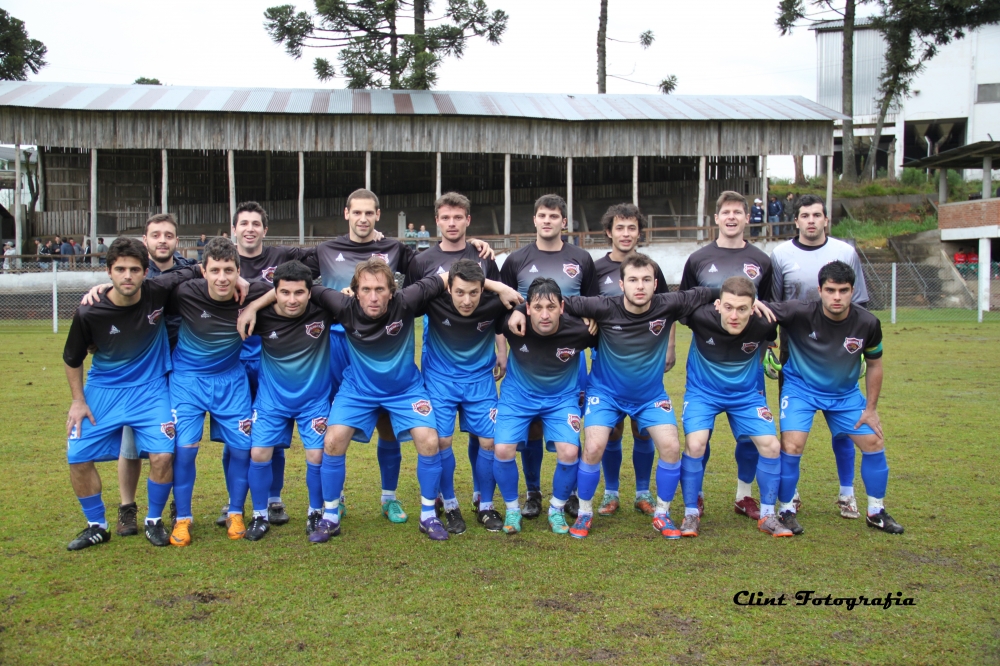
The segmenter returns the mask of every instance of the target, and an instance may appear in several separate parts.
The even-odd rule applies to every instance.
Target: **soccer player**
[[[518,291],[525,298],[529,287],[536,278],[547,277],[556,282],[563,297],[598,294],[593,258],[583,248],[562,242],[561,235],[567,223],[567,205],[563,198],[553,193],[540,197],[534,204],[533,222],[536,229],[536,241],[511,253],[501,268],[501,281]],[[527,490],[527,496],[521,515],[530,519],[538,517],[542,510],[541,469],[543,458],[543,432],[540,422],[533,424],[522,453],[522,464]],[[581,393],[585,390],[587,369],[585,356],[580,356],[578,363],[579,389]],[[574,494],[565,509],[571,515],[575,515],[578,500]],[[550,450],[554,440],[549,436]]]
[[[579,460],[581,422],[578,362],[573,360],[597,342],[584,321],[564,313],[564,300],[558,283],[551,278],[535,278],[527,290],[527,325],[524,310],[518,307],[501,329],[511,344],[508,373],[502,385],[496,420],[494,475],[506,508],[503,530],[508,534],[520,533],[523,513],[519,506],[519,478],[515,457],[518,446],[528,438],[531,424],[540,419],[549,439],[554,442],[558,460],[553,477],[553,488],[549,512],[549,524],[555,534],[566,534],[569,530],[564,514],[565,506],[576,483],[576,470]],[[492,488],[484,488],[483,500],[492,504]],[[513,324],[520,319],[520,327],[515,330]]]
[[[419,253],[411,260],[406,278],[407,285],[429,276],[449,271],[451,266],[457,261],[467,259],[477,262],[488,279],[500,281],[499,270],[494,259],[481,257],[478,248],[467,240],[467,231],[471,221],[471,204],[468,198],[456,192],[447,192],[435,201],[435,220],[442,238],[439,243]],[[468,455],[473,472],[473,504],[478,507],[480,496],[476,471],[478,452],[480,448],[479,438],[470,432],[468,439]],[[497,350],[494,375],[499,381],[505,373],[507,361],[507,350],[504,337],[497,334],[496,339]],[[442,451],[446,456],[445,465],[446,473],[453,455]],[[426,345],[428,321],[425,317],[424,341]]]
[[[177,447],[174,459],[174,479],[173,490],[177,513],[170,539],[171,546],[185,547],[191,543],[192,495],[196,477],[196,460],[207,412],[215,425],[215,436],[222,440],[230,455],[226,478],[231,497],[246,496],[250,462],[253,410],[248,377],[240,361],[242,340],[236,328],[237,317],[242,306],[233,298],[240,275],[240,259],[236,247],[227,239],[215,236],[204,245],[202,271],[206,278],[187,281],[176,287],[171,294],[166,312],[181,316],[178,342],[173,351],[170,396],[174,417]],[[229,508],[234,512],[229,532],[231,538],[241,538],[245,531],[242,505]],[[268,282],[258,281],[251,284],[247,300],[251,301],[271,291]]]
[[[466,528],[456,495],[454,481],[455,461],[451,446],[457,413],[461,429],[477,439],[477,451],[473,472],[478,488],[485,488],[485,496],[492,499],[495,482],[493,477],[494,431],[497,408],[495,334],[507,314],[505,304],[492,293],[484,293],[486,277],[478,260],[460,259],[450,266],[448,273],[448,292],[426,304],[427,329],[423,350],[422,370],[425,384],[434,411],[442,464],[441,489],[446,530],[452,534],[461,534]],[[491,531],[500,531],[504,522],[490,500],[483,502],[476,496],[478,521]],[[419,256],[434,252],[432,247]]]
[[[735,276],[743,276],[751,280],[757,292],[756,298],[765,301],[771,300],[772,277],[771,260],[766,253],[743,239],[749,217],[749,204],[744,196],[734,191],[725,191],[717,198],[715,220],[719,230],[718,238],[690,255],[685,263],[680,286],[681,291],[697,286],[720,288],[724,281]],[[759,503],[752,497],[752,484],[758,464],[758,447],[747,437],[737,438],[734,453],[737,465],[737,486],[734,511],[757,521],[760,517]],[[758,371],[759,391],[765,391],[763,367]],[[706,466],[711,452],[710,442],[705,443],[704,462]],[[703,513],[704,498],[702,493],[699,497],[699,506]],[[760,348],[760,354],[767,350],[765,346]]]
[[[685,450],[681,460],[681,485],[686,510],[679,536],[697,537],[700,525],[699,494],[704,476],[703,460],[716,417],[725,411],[733,433],[739,439],[748,438],[760,452],[756,464],[756,475],[762,498],[758,529],[775,537],[790,537],[793,533],[782,525],[775,514],[781,467],[780,450],[773,419],[764,394],[759,390],[761,373],[760,354],[776,336],[777,326],[764,318],[752,316],[757,289],[748,276],[729,277],[721,285],[720,297],[714,303],[702,306],[680,322],[692,328],[693,338],[688,357],[685,394],[682,414],[685,434]]]
[[[884,503],[889,471],[885,456],[883,431],[877,411],[883,377],[882,356],[882,334],[879,319],[863,308],[853,304],[856,273],[848,263],[837,260],[824,265],[818,272],[819,301],[793,301],[769,304],[788,339],[788,361],[783,367],[784,382],[781,394],[781,479],[779,493],[781,522],[796,535],[802,533],[793,499],[799,476],[799,465],[816,410],[822,410],[833,436],[847,435],[862,452],[861,475],[868,498],[866,521],[869,526],[893,534],[903,534],[903,527],[886,512]],[[858,387],[863,352],[867,363],[865,396]]]
[[[816,277],[823,266],[835,260],[842,261],[852,267],[856,278],[852,303],[864,307],[869,300],[861,264],[856,252],[851,245],[827,235],[828,220],[824,200],[816,195],[804,195],[795,203],[794,220],[798,230],[798,237],[782,243],[775,248],[771,256],[773,271],[772,296],[775,301],[788,301],[798,299],[819,301],[819,291]],[[853,487],[855,468],[855,449],[850,437],[834,434],[831,442],[835,456],[839,480],[838,506],[842,517],[852,519],[860,518]],[[780,360],[784,364],[789,357],[788,346],[782,333],[779,339],[781,347]],[[796,491],[794,500],[798,508],[802,506]]]
[[[602,218],[601,224],[612,245],[612,250],[595,261],[595,279],[601,295],[617,297],[621,295],[620,264],[628,256],[635,253],[642,233],[646,226],[646,218],[634,204],[623,203],[610,206]],[[655,449],[650,438],[641,434],[636,421],[630,419],[633,438],[633,464],[636,482],[634,509],[648,515],[653,516],[655,503],[649,490],[655,453]],[[622,462],[622,434],[624,427],[624,419],[614,427],[602,460],[605,483],[605,492],[598,511],[599,515],[613,515],[619,508],[620,473]],[[673,332],[672,328],[663,372],[668,372],[676,362]],[[656,273],[656,293],[668,293],[668,285],[658,267]],[[593,358],[597,353],[596,347],[591,353]]]
[[[139,240],[118,237],[109,247],[106,266],[113,287],[105,299],[77,308],[64,350],[64,361],[73,401],[67,417],[67,453],[72,484],[89,524],[68,546],[68,550],[78,550],[110,540],[101,493],[101,479],[93,463],[118,459],[124,425],[132,426],[138,451],[149,456],[148,509],[144,533],[152,545],[165,546],[170,542],[161,515],[171,490],[175,431],[165,376],[170,369],[169,348],[163,314],[171,288],[201,274],[196,266],[144,281],[149,259],[147,250]],[[83,363],[91,346],[97,350],[84,387]]]

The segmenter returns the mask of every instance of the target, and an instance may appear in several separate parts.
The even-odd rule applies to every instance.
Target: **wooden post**
[[[511,154],[505,154],[504,169],[504,235],[511,235]]]
[[[638,207],[639,199],[639,156],[633,156],[632,200],[634,205]]]
[[[832,154],[826,157],[827,168],[826,169],[827,180],[826,197],[826,206],[829,223],[829,227],[832,228],[833,212],[832,208],[833,198],[834,168],[833,170],[833,156]]]
[[[43,146],[38,146],[36,154],[37,156],[37,163],[36,168],[38,183],[38,198],[39,210],[43,212],[47,211],[46,204],[46,188],[45,179],[44,156],[45,152]]]
[[[14,193],[15,237],[15,251],[19,256],[22,252],[23,244],[23,219],[21,201],[21,183],[22,179],[21,162],[21,149],[19,143],[15,145],[15,174]],[[16,260],[16,267],[21,268],[21,259]]]
[[[573,220],[573,157],[568,157],[566,162],[567,166],[567,195],[566,199],[567,203],[567,213],[568,217],[567,222],[567,232],[572,233],[574,229]]]
[[[942,168],[943,169],[939,169],[939,205],[947,203],[948,191],[947,177],[946,174],[947,170]]]
[[[698,188],[697,211],[697,226],[702,228],[705,224],[706,179],[707,159],[706,155],[699,158],[699,175]],[[704,231],[699,228],[697,235],[698,240],[704,240]]]
[[[767,155],[760,156],[761,171],[762,193],[762,198],[765,215],[764,216],[764,225],[760,232],[760,237],[767,237],[769,228],[767,225],[769,221],[768,216],[768,205],[769,201],[768,190],[767,165]]]
[[[299,183],[298,192],[298,218],[299,240],[300,245],[304,244],[304,201],[305,179],[305,173],[304,152],[298,151],[298,173]]]
[[[265,154],[265,201],[268,202],[271,200],[271,188],[272,156],[271,152],[267,151]]]
[[[168,153],[167,149],[162,149],[161,152],[162,172],[161,189],[161,213],[168,213]]]
[[[983,158],[982,198],[985,200],[992,197],[992,186],[991,182],[992,160],[992,156],[987,156]]]
[[[92,252],[96,250],[97,242],[97,215],[98,193],[97,150],[95,147],[91,152],[90,201],[90,232]],[[97,267],[99,262],[95,255],[91,260],[92,267]]]
[[[365,156],[365,189],[371,190],[371,151],[366,151]]]
[[[440,198],[442,193],[442,156],[441,152],[436,152],[436,180],[435,199]]]
[[[234,151],[230,149],[228,152],[228,186],[229,196],[230,222],[234,219],[235,215],[236,205],[235,167],[234,156]]]
[[[978,320],[981,324],[983,320],[983,312],[990,310],[990,289],[991,265],[992,261],[991,254],[991,238],[979,238],[978,288]]]

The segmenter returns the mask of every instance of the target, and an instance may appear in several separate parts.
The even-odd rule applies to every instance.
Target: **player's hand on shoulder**
[[[758,300],[755,300],[753,307],[754,311],[757,315],[765,318],[769,323],[773,323],[776,321],[776,317],[771,309]]]
[[[243,304],[249,292],[250,284],[244,277],[238,277],[234,295],[234,299],[238,301],[239,304]]]
[[[113,287],[112,283],[105,283],[103,284],[94,286],[85,294],[81,300],[81,305],[93,305],[100,301],[100,296],[105,293]]]
[[[495,258],[495,253],[488,243],[480,239],[471,238],[468,242],[472,244],[479,252],[479,257],[494,260]]]
[[[354,297],[355,294],[354,294],[353,290],[349,287],[345,287],[341,289],[341,293],[348,297]]]
[[[87,403],[82,400],[74,400],[72,403],[68,413],[67,424],[67,437],[75,436],[79,437],[81,433],[81,426],[84,419],[89,419],[92,425],[97,425],[94,417]]]
[[[242,339],[246,339],[252,335],[256,321],[256,312],[254,308],[246,308],[240,312],[237,321],[237,329]]]
[[[385,236],[381,231],[377,230],[375,230],[373,235],[376,242],[381,240],[385,238]]]
[[[593,336],[598,334],[599,330],[597,322],[595,320],[585,317],[581,319],[584,322],[588,329],[589,334]]]
[[[511,309],[524,302],[524,300],[518,291],[510,287],[506,287],[497,294],[507,309]]]
[[[517,310],[512,312],[508,321],[508,327],[513,334],[520,336],[524,336],[526,332],[526,318],[525,314]]]

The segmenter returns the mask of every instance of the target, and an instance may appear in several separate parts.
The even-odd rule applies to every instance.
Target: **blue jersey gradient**
[[[714,304],[706,304],[681,322],[692,328],[692,343],[688,353],[686,376],[686,391],[703,393],[715,397],[736,398],[761,392],[760,378],[762,373],[761,354],[775,337],[777,326],[758,316],[752,314],[745,329],[736,335],[731,334],[722,326],[722,316],[715,308]]]
[[[334,318],[326,311],[310,301],[303,315],[295,318],[283,317],[276,312],[273,305],[258,312],[255,328],[262,342],[262,351],[257,404],[295,411],[319,400],[328,400],[331,391],[329,326]]]
[[[541,335],[534,331],[529,320],[526,324],[526,334],[522,337],[511,332],[505,320],[502,330],[510,345],[507,372],[503,385],[514,384],[523,394],[547,401],[553,397],[571,393],[578,393],[581,389],[579,381],[580,356],[587,348],[596,345],[596,337],[590,335],[588,328],[581,319],[564,314],[560,317],[558,330],[550,335]],[[525,310],[523,305],[518,308],[523,314]]]
[[[506,307],[492,292],[483,294],[480,304],[470,316],[464,318],[453,305],[451,294],[445,293],[427,305],[427,315],[428,327],[423,349],[422,371],[427,378],[433,377],[437,382],[466,382],[475,381],[491,375],[496,362],[495,337],[506,314]]]

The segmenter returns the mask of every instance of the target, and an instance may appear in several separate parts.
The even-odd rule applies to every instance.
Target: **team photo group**
[[[191,546],[196,466],[207,415],[210,440],[221,442],[227,498],[216,522],[229,538],[256,541],[293,520],[282,498],[287,453],[296,429],[305,452],[308,507],[295,508],[310,543],[323,544],[351,527],[344,491],[351,442],[375,442],[382,489],[366,489],[355,505],[377,502],[387,521],[404,524],[410,519],[397,493],[403,448],[412,440],[420,492],[418,532],[440,542],[468,530],[460,505],[453,438],[457,430],[466,433],[473,482],[469,518],[481,529],[515,535],[527,520],[546,515],[548,530],[581,539],[622,508],[620,477],[626,416],[632,433],[635,495],[629,502],[667,539],[698,536],[705,509],[703,481],[712,449],[734,450],[737,472],[733,510],[773,537],[802,535],[799,466],[817,410],[822,412],[832,437],[839,487],[829,498],[804,498],[811,506],[835,504],[841,516],[894,535],[904,531],[884,508],[889,471],[877,407],[883,379],[881,326],[870,311],[860,261],[851,245],[830,237],[825,202],[812,194],[799,197],[792,212],[798,236],[777,245],[770,256],[744,239],[750,208],[744,195],[724,191],[715,203],[717,238],[687,257],[678,291],[671,291],[657,263],[638,250],[647,221],[635,204],[612,205],[600,221],[611,247],[600,259],[566,240],[567,204],[559,195],[544,195],[534,203],[535,240],[496,262],[489,244],[466,237],[472,213],[468,197],[447,192],[434,203],[440,241],[424,250],[376,231],[380,210],[377,194],[363,188],[349,194],[344,212],[350,232],[310,248],[266,244],[268,213],[255,201],[237,205],[230,237],[210,238],[193,261],[177,253],[177,221],[168,213],[149,217],[142,239],[119,237],[110,244],[105,257],[109,283],[91,289],[73,317],[63,356],[72,399],[66,423],[69,477],[88,524],[67,546],[75,551],[142,531],[154,546]],[[668,396],[663,377],[674,365],[678,322],[691,330],[684,396]],[[96,462],[117,461],[120,499],[116,526],[109,525]],[[143,458],[148,459],[147,516],[139,520],[136,498]],[[725,412],[735,441],[711,441],[716,418]],[[860,508],[854,490],[857,449],[867,505]],[[541,479],[545,452],[557,457],[551,481]],[[768,408],[768,391],[779,396],[779,414]]]

